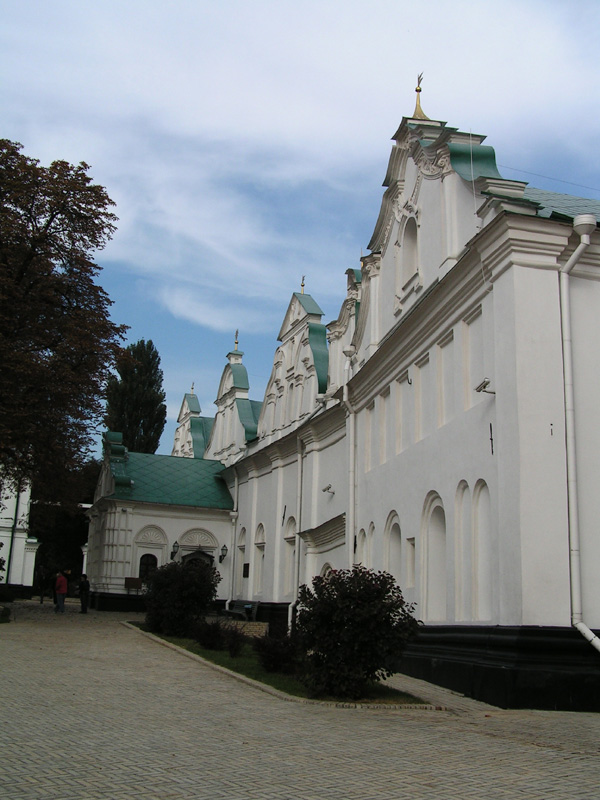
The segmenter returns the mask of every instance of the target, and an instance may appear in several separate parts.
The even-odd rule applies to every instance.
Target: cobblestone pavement
[[[65,615],[55,615],[51,604],[15,603],[15,621],[0,627],[0,797],[12,800],[372,800],[407,799],[450,800],[522,798],[528,800],[559,798],[597,800],[600,796],[600,715],[557,712],[503,711],[406,677],[393,678],[395,684],[416,692],[432,703],[445,705],[448,711],[351,709],[287,702],[255,689],[154,642],[119,622],[137,615],[94,612],[79,616],[77,604],[68,603]]]

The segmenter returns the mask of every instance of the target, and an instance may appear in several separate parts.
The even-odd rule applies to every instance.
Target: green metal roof
[[[308,322],[309,342],[312,351],[318,382],[318,389],[319,393],[324,393],[327,389],[328,365],[328,353],[326,331],[326,327],[320,323]]]
[[[202,459],[138,453],[129,453],[122,457],[110,457],[110,468],[115,480],[115,491],[110,497],[114,499],[163,504],[222,509],[233,509],[233,501],[224,481],[219,477],[223,470],[221,462]]]
[[[246,441],[251,441],[257,437],[258,422],[262,406],[262,402],[241,398],[237,398],[236,405],[240,421],[244,428]]]
[[[190,429],[192,440],[194,454],[194,458],[202,458],[208,444],[215,419],[206,417],[195,417],[190,419]]]
[[[243,364],[231,364],[230,367],[232,374],[234,388],[238,389],[247,390],[249,389],[249,383],[248,374],[246,368]]]
[[[448,143],[452,168],[466,181],[471,181],[481,177],[502,178],[497,168],[494,148],[486,145],[476,144]],[[424,142],[424,146],[430,143]]]
[[[313,298],[309,295],[303,294],[299,292],[294,292],[293,295],[298,299],[305,311],[309,314],[322,316],[324,312],[321,309]]]
[[[524,197],[538,204],[538,216],[572,219],[579,214],[593,214],[598,222],[600,218],[600,201],[583,198],[534,188],[528,186],[524,192]]]
[[[186,401],[190,412],[195,413],[200,413],[201,409],[200,404],[198,398],[195,394],[189,393],[184,394],[185,401]]]

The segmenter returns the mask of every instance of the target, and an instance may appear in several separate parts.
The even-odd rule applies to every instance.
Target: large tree
[[[109,430],[123,433],[123,443],[130,451],[144,453],[156,453],[166,421],[165,393],[162,386],[163,373],[160,367],[160,357],[152,341],[142,339],[128,346],[119,359],[117,365],[118,378],[115,374],[109,380],[107,390],[107,408],[105,422]]]
[[[66,468],[75,469],[88,458],[96,428],[101,419],[106,382],[120,352],[125,326],[114,325],[109,316],[111,300],[95,280],[101,268],[92,260],[95,252],[103,248],[115,230],[116,217],[111,210],[114,204],[103,187],[92,183],[86,163],[76,166],[58,160],[46,167],[21,153],[22,145],[0,139],[0,473],[2,480],[16,484],[24,480],[33,482],[41,493],[51,495]]]

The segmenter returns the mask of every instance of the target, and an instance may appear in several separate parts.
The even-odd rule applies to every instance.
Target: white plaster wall
[[[600,628],[600,583],[597,576],[597,568],[600,563],[600,492],[598,487],[600,476],[600,426],[598,422],[598,413],[600,393],[600,281],[570,277],[575,399],[575,416],[580,535],[582,582],[583,618],[586,624],[595,629]]]
[[[218,599],[225,599],[229,596],[232,543],[230,515],[226,512],[154,505],[131,505],[110,503],[104,515],[95,519],[90,527],[88,558],[88,575],[92,591],[122,594],[126,577],[138,577],[140,556],[147,552],[156,555],[159,567],[169,562],[174,542],[179,541],[186,532],[195,529],[208,530],[218,542],[214,553],[215,565],[223,578],[218,587]],[[165,534],[165,541],[135,544],[136,536],[146,528],[156,528]],[[229,555],[222,564],[218,563],[219,550],[224,543],[228,547]]]

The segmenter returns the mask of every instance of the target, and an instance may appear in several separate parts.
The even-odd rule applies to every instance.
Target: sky
[[[324,323],[336,318],[345,296],[347,268],[359,268],[378,216],[392,137],[403,117],[413,114],[417,73],[423,73],[421,104],[428,117],[489,138],[503,177],[526,181],[537,187],[600,200],[600,60],[598,53],[600,2],[593,0],[429,0],[426,4],[391,0],[0,0],[0,136],[23,143],[23,152],[46,165],[57,159],[91,164],[90,174],[117,204],[118,230],[109,245],[96,256],[102,270],[98,280],[111,297],[113,321],[130,325],[126,341],[152,340],[160,353],[169,417],[158,453],[170,453],[182,396],[194,386],[205,416],[214,416],[219,381],[237,330],[249,375],[251,399],[262,400],[271,369],[279,330],[291,296],[305,275],[306,291],[322,306]]]

